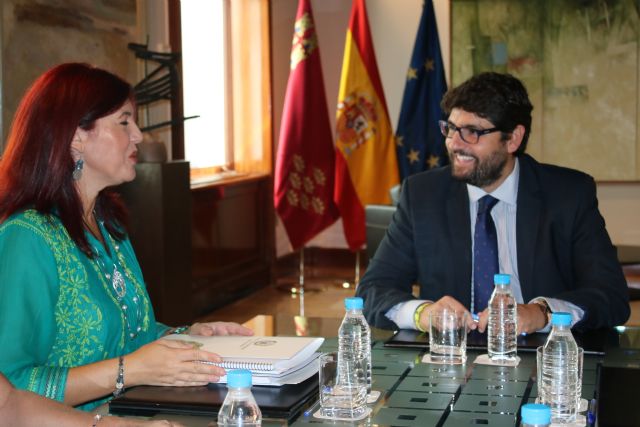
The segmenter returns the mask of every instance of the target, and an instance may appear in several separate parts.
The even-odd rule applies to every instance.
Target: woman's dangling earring
[[[81,177],[84,163],[82,159],[78,159],[75,163],[73,173],[72,171],[72,176],[73,180],[78,181]]]

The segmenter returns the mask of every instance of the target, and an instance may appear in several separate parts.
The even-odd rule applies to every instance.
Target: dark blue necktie
[[[494,287],[494,274],[499,273],[498,251],[497,238],[495,226],[490,213],[499,200],[489,195],[487,195],[479,199],[474,236],[474,312],[479,313],[486,308]]]

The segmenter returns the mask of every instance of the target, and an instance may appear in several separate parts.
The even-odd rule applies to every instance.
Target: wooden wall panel
[[[192,286],[194,315],[201,315],[271,283],[271,264],[272,250],[270,240],[268,211],[271,203],[269,177],[264,175],[256,178],[218,186],[211,186],[192,190],[191,196],[193,209],[192,222]]]

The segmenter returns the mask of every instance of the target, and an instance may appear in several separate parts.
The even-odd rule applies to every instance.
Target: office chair
[[[389,189],[389,194],[393,205],[385,205],[373,204],[365,206],[365,216],[367,247],[367,255],[370,260],[373,257],[378,247],[385,235],[387,228],[391,221],[392,217],[400,198],[401,183]]]
[[[365,212],[366,235],[367,243],[367,255],[370,260],[374,255],[378,247],[385,235],[387,228],[391,221],[393,215],[396,210],[396,206],[392,205],[365,205]]]

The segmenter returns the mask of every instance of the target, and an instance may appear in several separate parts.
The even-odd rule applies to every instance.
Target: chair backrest
[[[386,230],[391,221],[393,214],[396,210],[396,206],[388,205],[365,205],[366,236],[367,240],[367,256],[371,259],[374,255],[380,243],[385,236]]]
[[[396,206],[399,204],[401,188],[401,184],[398,184],[393,187],[389,190],[389,194],[393,205]]]

